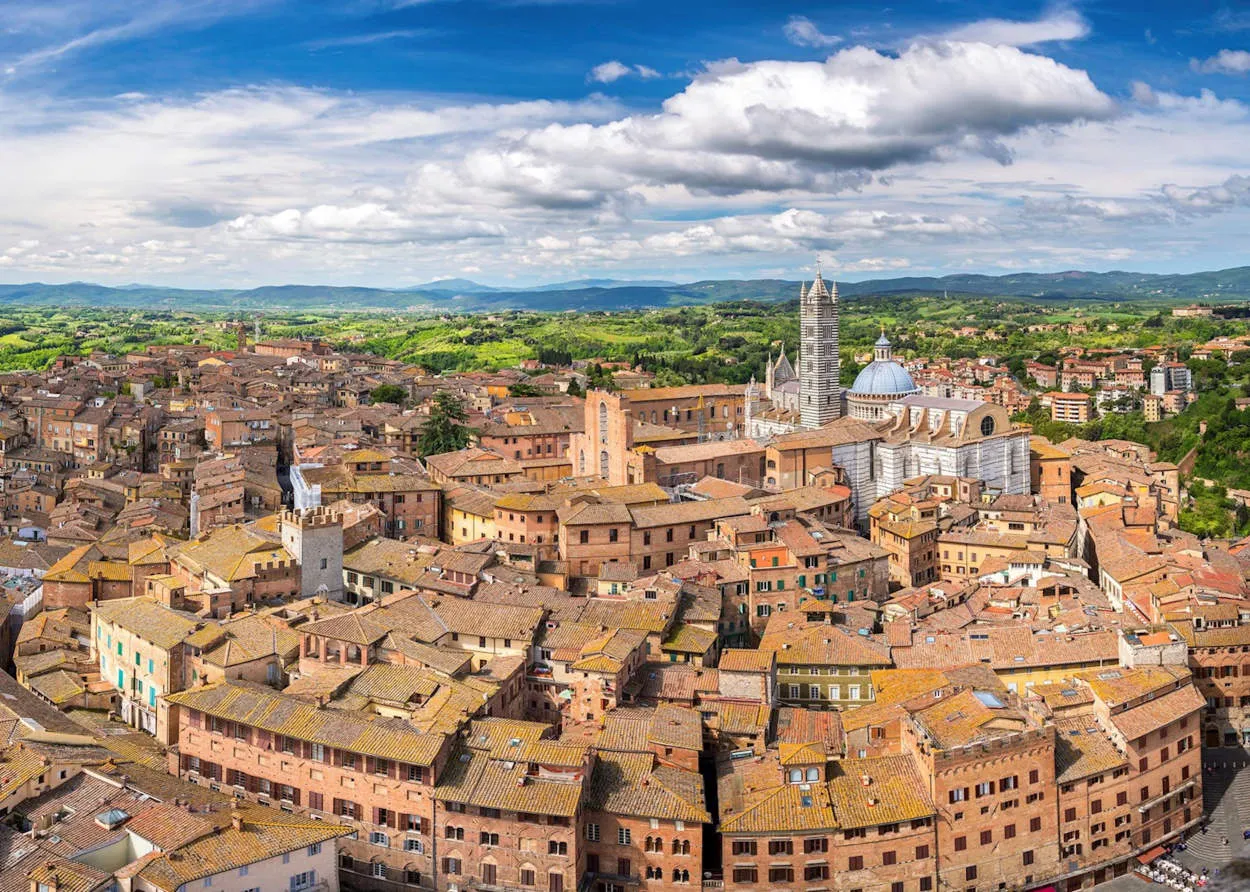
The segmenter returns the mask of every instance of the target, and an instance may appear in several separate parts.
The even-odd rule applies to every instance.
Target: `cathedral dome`
[[[874,360],[860,371],[848,393],[849,396],[904,396],[919,392],[910,375],[892,355],[892,345],[883,331],[874,345]]]
[[[875,360],[860,371],[849,391],[850,395],[907,395],[917,392],[918,388],[909,374],[897,360]]]

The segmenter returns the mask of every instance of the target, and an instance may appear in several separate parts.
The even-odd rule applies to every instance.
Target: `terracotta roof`
[[[251,808],[240,811],[241,824],[238,830],[228,823],[219,832],[210,834],[151,860],[138,874],[144,880],[165,892],[175,892],[198,880],[231,871],[354,833],[353,828],[320,821],[314,821],[266,808]]]
[[[1192,684],[1165,694],[1150,702],[1111,715],[1111,721],[1127,740],[1134,740],[1184,716],[1197,712],[1206,706],[1206,700]]]
[[[432,765],[443,743],[442,735],[421,732],[403,720],[320,708],[260,686],[218,683],[206,685],[167,695],[167,701],[187,708],[275,733],[358,753],[420,765]]]
[[[653,755],[646,753],[601,752],[594,768],[587,801],[588,809],[620,815],[683,821],[690,823],[707,823],[711,819],[706,807],[703,779],[699,773],[672,767],[655,765]]]
[[[138,597],[97,602],[94,608],[98,620],[126,630],[143,640],[151,643],[164,650],[168,650],[185,641],[193,634],[209,626],[218,629],[217,624],[192,615],[173,610],[147,597]]]
[[[828,786],[837,826],[843,829],[848,829],[911,821],[932,817],[936,812],[926,790],[926,786],[911,756],[897,755],[874,758],[843,760],[835,764]]]
[[[1127,760],[1092,715],[1054,719],[1055,738],[1056,782],[1066,783],[1127,765]]]

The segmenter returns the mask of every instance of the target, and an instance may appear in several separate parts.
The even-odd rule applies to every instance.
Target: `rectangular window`
[[[631,829],[624,827],[618,828],[617,841],[617,845],[630,845],[632,841],[631,836]]]

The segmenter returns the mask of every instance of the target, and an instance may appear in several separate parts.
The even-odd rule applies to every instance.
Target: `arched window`
[[[676,882],[680,882],[680,870],[674,868],[672,874],[672,881],[676,883]]]
[[[685,883],[689,883],[689,870],[683,869],[680,873],[680,882]]]
[[[795,768],[790,770],[789,774],[790,782],[796,784],[803,782],[803,769]]]
[[[603,450],[600,454],[599,466],[599,473],[601,477],[607,478],[609,475],[609,454],[607,450]]]
[[[607,430],[608,424],[608,410],[605,402],[601,402],[599,406],[599,433],[600,443],[606,444],[608,440],[608,434]]]
[[[579,453],[578,470],[579,476],[584,476],[586,473],[586,455],[584,450],[580,450]]]
[[[815,767],[811,767],[807,769],[806,778],[809,782],[819,781],[819,770]]]

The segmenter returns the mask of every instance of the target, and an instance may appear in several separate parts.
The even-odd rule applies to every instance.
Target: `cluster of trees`
[[[1042,408],[1038,400],[1034,399],[1027,410],[1014,416],[1013,420],[1031,425],[1035,434],[1042,436],[1056,444],[1073,437],[1092,441],[1106,439],[1121,439],[1150,444],[1150,440],[1143,414],[1139,411],[1123,413],[1110,413],[1082,424],[1052,421],[1049,409]]]
[[[437,391],[434,396],[428,417],[423,425],[416,444],[418,455],[422,458],[434,455],[466,449],[475,431],[467,425],[468,414],[462,400],[450,391]]]

